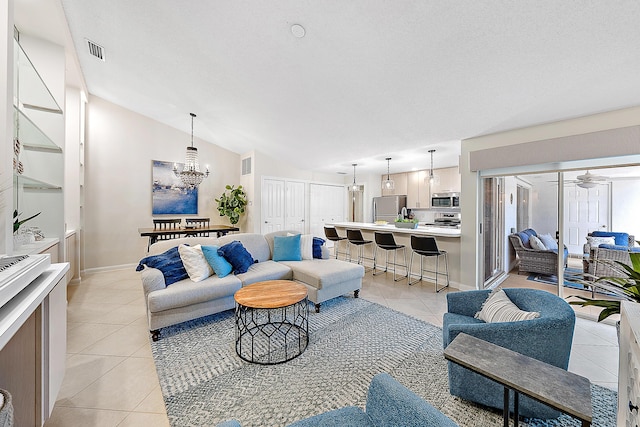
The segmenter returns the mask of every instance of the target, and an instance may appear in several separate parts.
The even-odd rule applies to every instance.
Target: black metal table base
[[[308,301],[306,297],[303,300],[289,306],[278,308],[251,308],[237,304],[235,309],[236,339],[235,345],[238,356],[247,362],[268,365],[283,363],[293,359],[304,352],[308,344],[309,339],[308,332]]]

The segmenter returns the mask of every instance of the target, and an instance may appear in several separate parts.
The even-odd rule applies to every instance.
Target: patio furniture
[[[557,275],[558,267],[558,250],[545,250],[535,249],[530,246],[529,241],[531,236],[538,236],[534,229],[528,229],[520,232],[509,235],[509,239],[516,252],[519,262],[518,269],[518,273],[535,273],[547,275]],[[564,262],[565,268],[568,255],[568,251],[566,247],[564,249]]]
[[[587,235],[588,241],[590,237],[603,238],[609,237],[614,239],[613,244],[605,244],[591,245],[589,241],[584,245],[584,253],[588,255],[586,268],[585,272],[593,275],[597,277],[626,277],[625,275],[616,271],[614,265],[616,261],[631,266],[631,261],[629,255],[629,251],[640,252],[640,247],[634,247],[635,243],[635,237],[626,233],[617,232],[595,231]]]

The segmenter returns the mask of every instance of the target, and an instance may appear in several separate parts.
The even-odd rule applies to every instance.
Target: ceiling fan
[[[585,188],[592,188],[598,185],[605,183],[609,178],[604,176],[592,174],[588,169],[585,174],[577,176],[575,182],[578,187]]]

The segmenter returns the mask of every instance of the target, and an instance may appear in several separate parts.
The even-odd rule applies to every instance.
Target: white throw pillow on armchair
[[[529,241],[532,249],[544,251],[545,250],[547,250],[547,248],[541,240],[541,239],[536,236],[530,236],[530,240]]]

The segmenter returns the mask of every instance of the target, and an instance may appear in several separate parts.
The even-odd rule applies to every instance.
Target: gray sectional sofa
[[[235,308],[234,293],[242,287],[256,282],[268,280],[294,280],[306,286],[309,300],[313,302],[318,313],[322,302],[353,291],[357,298],[365,272],[362,266],[335,259],[319,259],[296,261],[272,261],[274,236],[285,236],[293,231],[280,231],[265,235],[249,233],[232,234],[221,237],[191,237],[157,242],[149,247],[149,255],[157,255],[184,243],[192,246],[197,244],[222,246],[235,240],[240,241],[256,261],[246,273],[236,275],[232,274],[222,278],[214,275],[200,282],[194,282],[188,278],[166,286],[164,276],[160,270],[145,266],[141,273],[141,277],[147,310],[149,329],[154,341],[160,339],[160,328]]]

